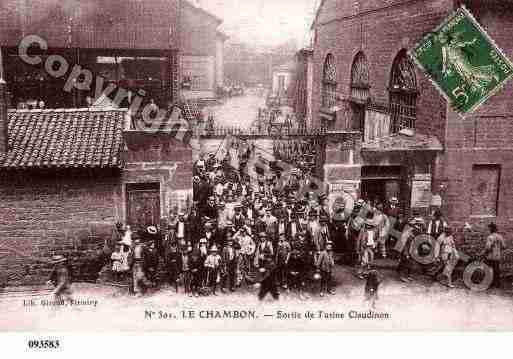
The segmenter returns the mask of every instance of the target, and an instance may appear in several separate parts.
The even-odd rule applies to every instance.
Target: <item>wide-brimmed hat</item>
[[[200,243],[208,243],[207,239],[204,237],[200,239],[199,242]]]
[[[306,210],[304,206],[300,205],[301,206],[297,206],[294,211],[295,211],[296,214],[304,214]]]
[[[212,247],[208,250],[212,252],[217,252],[218,250],[216,245],[214,245],[216,244],[212,245]]]
[[[56,264],[63,263],[67,261],[67,258],[65,256],[61,255],[53,255],[51,259],[52,264]]]
[[[150,234],[157,234],[158,230],[157,230],[156,226],[148,226],[147,228],[147,232]]]
[[[259,238],[267,238],[267,233],[263,232],[260,232],[258,235]]]

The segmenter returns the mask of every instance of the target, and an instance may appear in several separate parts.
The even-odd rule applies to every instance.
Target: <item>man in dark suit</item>
[[[165,244],[165,262],[168,282],[170,285],[175,287],[175,291],[178,292],[178,282],[180,262],[180,255],[178,251],[178,243],[174,240],[168,240]]]
[[[260,282],[260,289],[258,295],[259,300],[263,300],[268,293],[272,293],[271,294],[275,300],[279,300],[279,292],[277,283],[278,279],[278,269],[271,255],[265,258],[264,267],[261,267],[262,278]]]
[[[215,202],[215,198],[211,195],[208,199],[208,201],[201,214],[203,217],[207,217],[211,220],[217,220],[218,214],[218,210]]]
[[[224,292],[224,289],[228,287],[231,292],[235,291],[235,286],[237,263],[235,251],[233,245],[233,241],[230,237],[226,242],[226,246],[222,249],[221,262],[223,267],[222,271],[224,279],[224,285],[221,289],[221,292]]]
[[[190,244],[190,228],[185,218],[185,213],[183,212],[179,212],[178,216],[178,220],[176,224],[176,237],[179,243],[182,241],[188,244]]]
[[[207,205],[208,205],[209,197],[212,196],[213,192],[212,188],[207,180],[205,175],[202,175],[200,180],[192,190],[197,191],[197,195],[195,192],[194,195],[195,199],[198,203],[199,209],[200,207],[200,212],[202,212],[208,208]],[[200,214],[205,215],[207,214],[202,213]]]

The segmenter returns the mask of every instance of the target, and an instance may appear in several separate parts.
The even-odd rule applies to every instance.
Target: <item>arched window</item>
[[[346,128],[354,130],[364,131],[365,123],[365,107],[370,95],[369,74],[367,60],[363,52],[359,52],[355,57],[351,69],[350,96],[351,119],[350,119],[350,123],[346,123]]]
[[[401,50],[396,57],[393,63],[392,67],[389,91],[389,100],[392,131],[397,132],[405,128],[415,129],[416,113],[416,105],[418,92],[414,66],[407,54],[406,50]]]
[[[322,107],[327,108],[333,107],[336,103],[336,92],[337,88],[336,75],[336,69],[335,62],[334,58],[332,54],[328,54],[325,60],[323,71],[322,90]]]
[[[368,65],[366,57],[363,52],[359,52],[355,57],[351,70],[351,99],[356,102],[365,103],[369,97],[370,93],[369,74]]]

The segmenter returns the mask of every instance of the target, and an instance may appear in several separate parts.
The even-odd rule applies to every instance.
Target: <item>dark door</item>
[[[347,130],[352,130],[361,131],[362,133],[362,138],[365,138],[364,130],[365,128],[365,106],[361,104],[355,103],[351,103],[352,112],[352,116],[351,123],[347,125],[350,126]]]
[[[384,202],[386,195],[386,180],[376,179],[363,179],[361,185],[361,191],[362,197],[366,200]]]
[[[127,184],[127,224],[131,226],[133,230],[143,229],[151,225],[158,225],[160,222],[160,188],[159,183],[147,183],[143,184]]]

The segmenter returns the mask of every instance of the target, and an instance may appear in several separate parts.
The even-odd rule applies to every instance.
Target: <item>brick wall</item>
[[[0,182],[0,274],[0,285],[6,282],[10,285],[19,284],[44,283],[52,266],[39,262],[33,258],[49,260],[52,255],[63,254],[71,259],[74,274],[82,279],[93,278],[98,269],[98,261],[105,238],[111,238],[113,225],[118,220],[120,191],[118,178],[66,176],[59,178],[52,176],[12,176]]]
[[[496,221],[506,228],[513,228],[513,162],[513,84],[510,80],[498,93],[493,96],[473,114],[463,119],[455,113],[449,110],[447,117],[447,135],[446,148],[443,161],[443,176],[448,186],[445,196],[446,210],[449,217],[458,220],[473,222],[486,221]],[[497,215],[486,218],[480,218],[473,216],[471,204],[477,202],[472,197],[473,165],[500,165],[500,175],[498,192]],[[471,10],[477,17],[482,25],[495,42],[503,51],[508,58],[513,59],[513,19],[510,15],[513,11],[513,4],[500,4],[496,3],[492,6],[486,7],[474,5]]]
[[[112,0],[108,1],[98,0],[79,1],[35,0],[2,0],[0,7],[0,42],[4,46],[16,46],[24,34],[36,34],[47,40],[50,47],[69,47],[69,26],[72,30],[72,47],[91,48],[158,49],[178,48],[178,0],[154,0],[150,2],[134,0]]]
[[[460,233],[461,246],[471,251],[476,251],[484,245],[483,240],[487,234],[486,223],[497,221],[500,231],[509,237],[513,230],[513,147],[513,81],[509,82],[502,90],[488,100],[486,104],[465,120],[447,108],[445,101],[429,81],[417,70],[417,81],[420,94],[417,109],[417,128],[420,132],[438,135],[446,150],[436,161],[433,186],[436,193],[441,183],[447,186],[443,193],[444,211],[448,219],[462,229],[465,222],[472,223],[476,229],[473,233]],[[437,26],[454,7],[453,0],[415,1],[388,0],[348,1],[327,0],[317,20],[314,54],[313,125],[319,125],[319,113],[322,69],[326,55],[331,52],[336,59],[338,90],[343,97],[348,97],[350,89],[350,69],[354,57],[361,49],[368,59],[371,89],[372,101],[387,103],[389,76],[393,60],[400,48],[411,48],[424,34]],[[513,4],[495,1],[490,4],[473,0],[471,10],[485,29],[509,58],[513,59]],[[476,164],[491,164],[500,166],[500,176],[496,216],[471,216],[472,204],[477,202],[472,198],[473,168]]]
[[[217,27],[219,26],[219,22],[214,17],[210,16],[201,10],[197,9],[186,1],[182,1],[181,15],[180,20],[181,33],[180,44],[180,50],[182,55],[189,55],[216,56]]]
[[[421,39],[423,35],[437,26],[452,8],[452,0],[424,1],[359,1],[359,7],[355,7],[353,2],[327,0],[324,9],[319,16],[314,51],[313,117],[314,126],[319,124],[319,113],[322,83],[322,69],[327,53],[333,53],[337,66],[337,89],[343,98],[349,97],[351,68],[355,55],[362,50],[367,58],[369,69],[372,101],[388,104],[388,84],[393,60],[401,49],[410,48]],[[419,132],[434,134],[443,140],[445,116],[445,102],[428,80],[417,70],[416,76],[420,94],[418,99],[417,128]],[[341,128],[343,119],[334,127]]]
[[[126,146],[126,150],[123,155],[125,166],[122,172],[122,184],[133,183],[160,183],[161,216],[167,216],[170,210],[176,206],[181,209],[185,209],[183,201],[177,204],[177,193],[192,192],[192,176],[193,150],[186,137],[182,140],[173,138],[172,134],[163,132],[151,133],[136,131],[125,131],[123,134]],[[124,206],[122,211],[124,219],[126,216]]]
[[[7,98],[7,86],[3,78],[0,77],[0,156],[8,150],[8,122],[7,109],[8,105]],[[2,61],[1,54],[0,55],[0,61]]]

